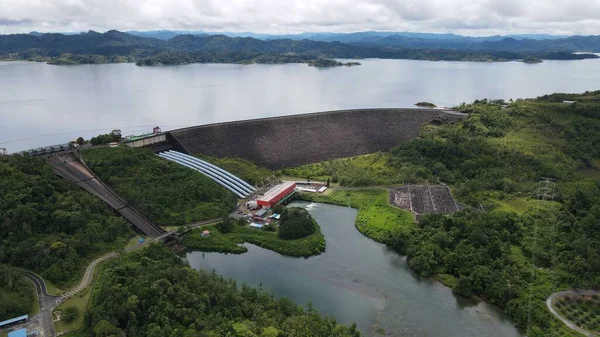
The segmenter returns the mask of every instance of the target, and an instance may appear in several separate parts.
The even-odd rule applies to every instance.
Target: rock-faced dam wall
[[[464,114],[436,109],[365,109],[343,110],[221,123],[191,127],[171,131],[170,135],[177,143],[191,154],[202,154],[220,157],[239,157],[272,169],[277,169],[369,153],[388,150],[402,142],[418,136],[423,125],[429,123],[436,124],[454,122],[467,116]]]

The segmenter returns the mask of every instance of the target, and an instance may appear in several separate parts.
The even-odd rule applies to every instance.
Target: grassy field
[[[138,241],[141,238],[147,239],[146,238],[145,236],[135,235],[137,236],[132,237],[128,242],[126,246],[127,247],[137,246],[139,244]]]
[[[451,288],[455,288],[457,284],[457,279],[454,275],[448,274],[439,274],[438,273],[437,278],[440,282],[446,286]]]
[[[304,193],[300,195],[300,198],[305,200],[339,205],[352,207],[358,209],[358,212],[355,225],[360,232],[370,238],[378,242],[387,243],[391,237],[390,232],[394,232],[400,230],[405,230],[415,226],[415,220],[411,213],[389,204],[389,193],[387,189],[366,189],[362,190],[334,190],[328,195],[322,195]]]
[[[521,215],[529,211],[533,210],[537,208],[544,209],[548,209],[560,206],[559,202],[547,201],[539,201],[535,199],[531,198],[515,197],[510,197],[502,200],[498,199],[489,199],[496,207],[494,211],[508,212],[512,212]]]
[[[82,328],[84,323],[84,316],[91,303],[91,298],[95,281],[91,281],[93,282],[86,288],[76,295],[70,298],[56,307],[54,311],[58,311],[63,310],[68,307],[74,306],[79,309],[79,317],[69,324],[63,321],[58,321],[54,323],[55,331],[57,333],[69,331],[69,332],[66,336],[74,336],[78,334],[72,334],[72,333]],[[96,280],[102,268],[102,262],[95,268],[93,280]]]
[[[83,322],[84,314],[87,310],[90,302],[91,293],[91,289],[92,285],[86,288],[81,292],[73,297],[62,303],[54,310],[57,311],[63,310],[68,307],[74,306],[79,309],[79,317],[72,322],[71,323],[67,323],[61,320],[54,323],[56,333],[79,330],[83,327]]]
[[[319,229],[314,233],[305,238],[294,240],[285,240],[281,239],[277,236],[277,232],[271,232],[247,226],[240,226],[236,225],[233,232],[224,234],[220,233],[215,226],[207,226],[194,230],[184,239],[184,247],[192,249],[202,251],[240,254],[246,252],[248,248],[238,245],[244,243],[250,243],[274,251],[283,255],[299,257],[304,257],[318,255],[325,251],[325,240]],[[203,230],[208,230],[212,233],[207,238],[200,235]]]
[[[557,310],[561,315],[585,330],[600,334],[600,296],[596,295],[583,296],[581,295],[577,296],[573,295],[556,299],[556,300],[553,304]]]
[[[342,186],[357,186],[380,185],[393,184],[403,181],[395,170],[388,165],[389,157],[389,153],[383,152],[369,154],[346,158],[337,159],[324,162],[283,169],[282,173],[286,175],[321,181],[327,181],[328,178],[333,183],[338,183]]]

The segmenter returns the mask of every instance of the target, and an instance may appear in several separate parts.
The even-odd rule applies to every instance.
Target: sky
[[[245,32],[283,34],[311,32],[397,31],[444,33],[452,33],[475,36],[533,33],[564,35],[600,35],[600,0],[36,0],[0,0],[0,34],[38,32],[66,32],[120,30],[196,30],[220,32]]]

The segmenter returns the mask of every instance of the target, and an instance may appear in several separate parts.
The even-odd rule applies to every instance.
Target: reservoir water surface
[[[241,255],[214,253],[191,252],[186,255],[191,267],[213,270],[224,276],[255,287],[261,287],[279,297],[286,296],[298,304],[305,305],[310,302],[319,312],[333,317],[345,325],[355,322],[365,336],[382,336],[375,332],[376,327],[383,328],[389,336],[500,337],[516,337],[522,335],[498,309],[481,302],[477,302],[454,296],[450,289],[433,280],[420,278],[409,270],[405,258],[381,244],[375,242],[360,234],[354,225],[356,210],[352,208],[314,203],[295,203],[294,206],[306,207],[319,224],[326,239],[326,253],[305,259],[286,257],[253,245],[248,245],[248,252]]]
[[[163,130],[209,123],[351,108],[382,107],[411,107],[418,101],[429,101],[441,106],[451,106],[481,98],[525,98],[556,92],[578,92],[600,89],[600,59],[573,61],[545,61],[539,64],[527,64],[516,62],[488,63],[466,62],[441,62],[402,60],[360,60],[361,66],[320,69],[301,64],[269,65],[201,64],[155,67],[138,67],[133,64],[59,66],[30,62],[0,62],[0,147],[5,147],[11,152],[66,142],[81,136],[87,139],[100,133],[106,133],[115,128],[121,129],[125,135],[138,134],[151,131],[153,126],[160,126]]]

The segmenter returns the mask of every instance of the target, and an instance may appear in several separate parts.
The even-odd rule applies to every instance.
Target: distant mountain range
[[[299,40],[306,39],[316,41],[330,42],[337,41],[345,43],[359,43],[370,40],[380,39],[392,36],[398,36],[422,39],[457,40],[480,42],[487,41],[497,41],[506,38],[514,38],[518,40],[526,39],[537,40],[550,40],[564,38],[569,36],[544,34],[528,34],[500,35],[480,37],[471,37],[454,34],[450,34],[403,32],[384,32],[372,31],[349,33],[311,33],[289,34],[262,34],[247,32],[236,33],[226,32],[187,31],[173,30],[156,30],[152,31],[127,31],[126,33],[138,36],[147,37],[151,37],[166,40],[179,35],[223,35],[231,37],[251,37],[262,40],[285,39]]]
[[[541,35],[512,37],[467,37],[450,34],[396,33],[367,32],[344,34],[322,34],[283,36],[260,35],[261,38],[202,34],[180,34],[176,31],[133,32],[128,33],[112,30],[104,33],[91,31],[77,34],[40,33],[0,35],[0,58],[45,61],[59,64],[80,63],[131,62],[150,65],[159,64],[175,64],[195,62],[275,63],[304,62],[322,58],[377,58],[400,59],[481,61],[521,60],[534,58],[545,59],[578,59],[599,57],[591,54],[573,54],[573,52],[600,52],[600,36],[582,36],[562,37]]]

